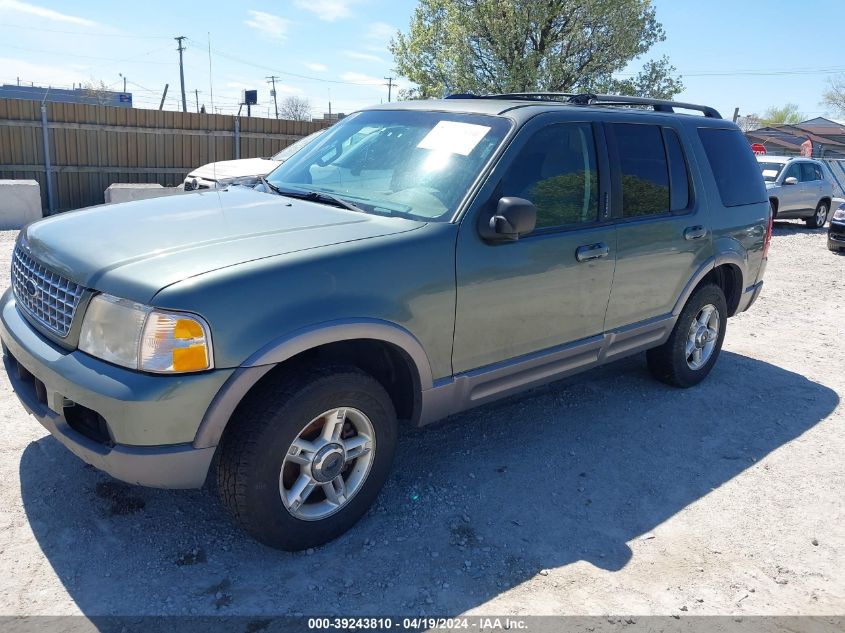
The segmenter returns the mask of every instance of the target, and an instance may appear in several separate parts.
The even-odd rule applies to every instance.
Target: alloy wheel
[[[296,518],[309,521],[321,520],[337,512],[347,505],[364,484],[372,464],[375,450],[375,434],[371,421],[362,411],[352,408],[340,407],[326,411],[309,422],[299,433],[290,446],[284,458],[279,478],[279,492],[285,508]]]
[[[711,358],[719,336],[720,319],[718,309],[710,303],[701,308],[690,326],[685,348],[686,362],[690,369],[695,370],[701,369]]]

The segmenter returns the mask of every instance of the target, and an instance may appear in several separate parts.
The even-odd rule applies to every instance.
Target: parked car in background
[[[184,190],[189,191],[221,188],[232,184],[251,185],[257,184],[262,176],[266,176],[313,140],[319,137],[326,130],[319,130],[295,142],[269,158],[256,158],[222,161],[207,164],[200,167],[188,174],[184,181]]]
[[[767,188],[774,219],[803,219],[811,229],[825,226],[833,197],[833,187],[831,181],[825,176],[824,167],[819,161],[806,158],[764,155],[758,155],[757,159]]]
[[[220,499],[245,531],[270,546],[294,550],[317,546],[343,533],[368,511],[390,473],[400,424],[421,425],[644,350],[653,377],[676,387],[692,387],[706,378],[718,359],[729,318],[750,308],[762,290],[772,229],[768,198],[751,150],[738,127],[710,107],[623,96],[516,94],[391,103],[354,113],[331,127],[254,188],[243,187],[88,209],[31,223],[18,236],[12,263],[12,288],[0,298],[0,333],[8,379],[24,405],[59,441],[85,461],[129,483],[169,488],[201,487],[210,470],[216,471]],[[698,109],[704,116],[681,114],[676,109]]]
[[[829,224],[827,246],[832,251],[845,251],[845,203],[842,203],[834,212]]]

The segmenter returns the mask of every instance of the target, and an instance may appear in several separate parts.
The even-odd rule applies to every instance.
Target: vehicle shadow
[[[27,446],[19,463],[23,503],[32,530],[46,558],[80,610],[88,616],[165,614],[281,615],[286,614],[458,614],[479,605],[546,570],[583,560],[610,572],[623,568],[633,555],[629,544],[817,424],[836,408],[840,399],[833,390],[777,366],[725,351],[709,380],[690,390],[673,389],[651,380],[640,356],[463,414],[430,428],[403,430],[392,476],[373,510],[351,532],[315,551],[290,554],[265,548],[243,535],[226,517],[210,491],[163,491],[124,486],[84,465],[49,436]]]
[[[773,235],[789,235],[797,233],[814,235],[819,234],[826,234],[827,230],[827,223],[825,227],[809,228],[803,220],[798,219],[776,220],[773,221]]]

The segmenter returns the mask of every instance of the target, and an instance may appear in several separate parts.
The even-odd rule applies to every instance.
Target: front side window
[[[801,176],[800,180],[803,182],[810,182],[816,180],[816,176],[815,165],[805,162],[800,165]]]
[[[324,200],[330,196],[348,203],[367,213],[432,221],[449,221],[473,183],[509,131],[511,122],[502,117],[407,110],[370,110],[350,116],[328,129],[323,136],[310,143],[269,175],[268,180],[278,192]]]
[[[566,123],[553,125],[536,133],[523,145],[503,176],[501,184],[501,195],[526,198],[535,205],[537,212],[537,229],[558,227],[596,221],[598,213],[598,176],[595,145],[592,128],[588,123]]]
[[[611,124],[617,152],[622,189],[622,202],[623,218],[636,217],[666,213],[671,209],[669,178],[669,170],[661,130],[658,126],[637,124]]]
[[[794,163],[788,167],[784,175],[784,181],[788,178],[795,178],[800,181],[801,170],[800,169],[800,164]]]

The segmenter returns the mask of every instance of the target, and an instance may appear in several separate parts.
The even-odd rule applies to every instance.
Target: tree
[[[737,124],[743,132],[751,132],[764,126],[759,115],[753,113],[748,115],[738,117]]]
[[[642,56],[656,43],[666,38],[649,0],[420,0],[407,33],[398,33],[389,44],[398,72],[418,86],[399,95],[408,98],[442,97],[444,93],[486,93],[532,91],[594,92],[615,91],[644,96],[672,97],[684,88],[667,58],[647,61],[636,76],[624,80],[613,77],[633,60]]]
[[[829,89],[823,94],[823,103],[834,110],[838,114],[845,115],[845,75],[841,75],[834,78],[829,79]]]
[[[771,107],[766,110],[761,120],[763,126],[796,124],[804,120],[806,117],[804,113],[800,112],[798,104],[788,103],[781,107]]]
[[[295,96],[289,96],[282,101],[279,105],[279,118],[297,121],[310,121],[312,117],[310,101],[307,98]]]
[[[92,78],[85,82],[81,86],[87,100],[96,105],[107,105],[112,102],[112,95],[108,85],[102,80],[98,81]]]

